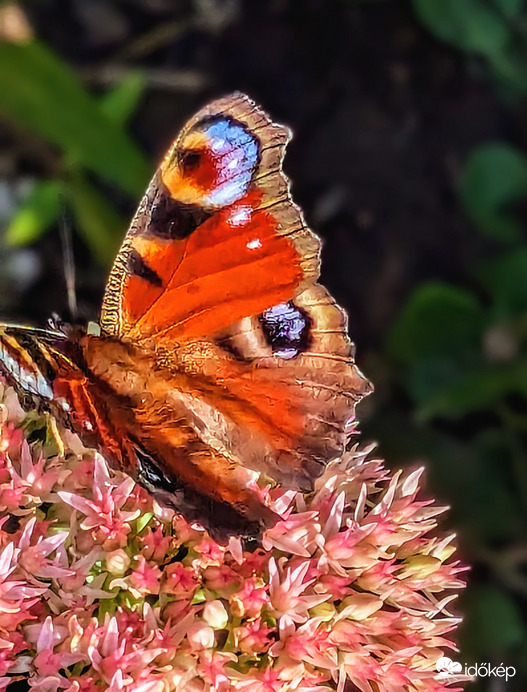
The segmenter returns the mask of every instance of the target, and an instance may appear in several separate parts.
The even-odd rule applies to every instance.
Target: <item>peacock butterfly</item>
[[[246,95],[235,94],[208,104],[184,126],[155,174],[126,235],[108,280],[102,307],[99,332],[67,326],[46,330],[0,324],[0,371],[29,405],[42,407],[77,433],[86,445],[98,448],[110,464],[128,473],[163,501],[210,527],[230,533],[254,533],[277,518],[242,471],[249,468],[285,486],[308,491],[326,463],[342,454],[353,426],[355,404],[372,389],[354,363],[352,344],[347,335],[347,317],[319,282],[320,240],[306,226],[300,210],[292,201],[281,165],[290,130],[274,123]]]

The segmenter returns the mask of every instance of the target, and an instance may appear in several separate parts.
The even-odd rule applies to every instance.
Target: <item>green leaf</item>
[[[100,100],[100,107],[104,115],[118,125],[123,126],[127,123],[131,116],[135,111],[143,95],[146,82],[143,74],[137,71],[128,73],[121,82],[115,87],[107,92]]]
[[[37,241],[48,229],[52,225],[59,215],[62,203],[61,199],[62,183],[55,180],[49,180],[36,183],[29,194],[24,200],[8,224],[5,237],[8,244],[15,246],[21,246]]]
[[[505,21],[500,12],[482,0],[413,0],[413,8],[420,21],[438,38],[463,50],[475,52],[488,57],[505,50],[510,38],[510,32]]]
[[[512,213],[507,210],[507,206],[525,197],[527,193],[527,158],[512,147],[502,143],[490,143],[481,146],[472,152],[465,166],[460,183],[460,198],[467,212],[480,230],[491,237],[504,242],[512,242],[520,240],[522,236],[522,225]]]
[[[480,265],[476,270],[475,275],[481,285],[492,299],[495,312],[499,317],[507,317],[527,308],[527,247],[520,247],[500,255],[496,259],[490,260]]]
[[[125,227],[124,220],[96,189],[79,175],[67,181],[65,190],[69,203],[75,216],[77,229],[90,249],[100,262],[108,266],[110,265],[121,243]]]
[[[36,42],[14,44],[0,41],[0,112],[15,123],[35,133],[60,149],[69,161],[81,165],[118,186],[133,197],[138,197],[143,191],[148,181],[150,167],[142,154],[121,127],[105,115],[98,101],[87,92],[73,71],[45,47]]]
[[[198,604],[203,602],[206,601],[206,596],[205,591],[202,587],[195,592],[195,593],[191,601],[192,606],[193,605]]]
[[[449,284],[434,282],[419,287],[411,297],[391,331],[387,341],[388,354],[401,366],[400,371],[410,395],[422,410],[428,411],[429,401],[434,401],[445,388],[458,380],[468,367],[481,360],[481,336],[486,316],[478,302],[470,293]]]
[[[509,19],[513,18],[516,15],[524,8],[525,4],[525,0],[492,0],[494,5],[503,15]]]
[[[136,533],[138,534],[142,532],[144,528],[148,525],[154,516],[153,512],[145,512],[138,517],[136,525]]]
[[[479,350],[480,337],[484,319],[484,312],[476,299],[471,293],[452,285],[440,282],[431,282],[422,285],[413,293],[390,333],[387,341],[388,351],[391,356],[402,363],[410,364],[421,358],[441,358],[462,355]]]
[[[521,361],[510,364],[502,365],[484,364],[473,370],[461,371],[453,378],[436,387],[435,391],[428,391],[426,400],[421,406],[418,412],[418,417],[423,420],[438,417],[449,419],[457,419],[469,413],[486,409],[493,409],[508,396],[512,394],[518,394],[527,399],[527,362]]]
[[[516,47],[517,43],[510,23],[524,5],[524,0],[413,0],[414,11],[424,26],[439,39],[464,51],[479,54],[488,64],[490,71],[504,92],[504,96],[515,98],[524,96],[527,92],[527,73],[523,60]]]

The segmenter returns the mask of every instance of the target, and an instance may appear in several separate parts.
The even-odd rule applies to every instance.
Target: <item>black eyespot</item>
[[[311,320],[307,314],[291,301],[287,303],[281,303],[269,309],[260,315],[259,319],[267,342],[271,347],[274,355],[286,359],[294,358],[307,349],[309,345]]]
[[[181,167],[184,173],[190,173],[200,166],[203,160],[203,156],[201,151],[196,150],[180,150],[176,155],[179,166]]]

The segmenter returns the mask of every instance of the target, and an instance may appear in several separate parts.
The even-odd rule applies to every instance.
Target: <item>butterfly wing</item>
[[[152,361],[147,354],[128,351],[123,343],[89,336],[81,330],[68,329],[68,333],[22,326],[0,324],[0,377],[16,389],[23,407],[51,413],[54,418],[76,433],[86,446],[96,448],[115,467],[127,472],[148,489],[164,504],[173,507],[185,515],[188,521],[198,520],[208,528],[211,534],[222,540],[229,534],[253,535],[276,518],[247,483],[249,477],[243,468],[234,469],[219,455],[215,455],[185,420],[174,420],[174,407],[168,417],[163,402],[172,383],[170,378],[149,377]],[[152,394],[144,407],[137,400],[146,389]],[[121,383],[133,373],[133,383],[125,394]],[[109,378],[99,377],[97,369],[104,369],[111,374]],[[206,460],[214,465],[214,474],[208,474]],[[93,371],[88,365],[86,355],[94,367]]]
[[[343,452],[353,422],[355,405],[371,388],[354,364],[345,315],[319,282],[320,240],[307,228],[299,208],[293,203],[281,165],[285,147],[290,138],[289,130],[272,122],[248,97],[237,94],[210,104],[190,120],[172,146],[153,179],[128,232],[109,279],[101,316],[102,334],[155,353],[156,368],[175,378],[184,373],[187,378],[185,387],[174,386],[172,393],[197,435],[217,457],[227,458],[234,469],[240,463],[302,488],[308,488],[325,463]],[[202,468],[214,475],[214,462],[208,454]]]
[[[157,341],[211,335],[241,319],[289,299],[315,281],[319,273],[319,240],[306,227],[298,208],[291,203],[287,181],[281,170],[284,148],[291,135],[286,128],[274,124],[246,97],[238,95],[211,103],[188,123],[172,146],[151,183],[128,233],[110,276],[102,309],[101,324],[105,332],[141,342],[154,335]]]

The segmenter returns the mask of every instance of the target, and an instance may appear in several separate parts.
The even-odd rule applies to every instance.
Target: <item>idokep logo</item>
[[[444,678],[458,675],[462,674],[463,670],[462,664],[458,662],[454,661],[448,657],[444,656],[439,659],[436,664],[436,669],[439,673],[438,677]]]
[[[516,670],[514,666],[494,665],[487,663],[476,663],[472,665],[463,665],[459,662],[455,661],[445,656],[437,660],[436,669],[438,672],[437,679],[444,680],[454,678],[458,680],[462,679],[466,680],[490,677],[503,678],[507,681],[516,674]]]

